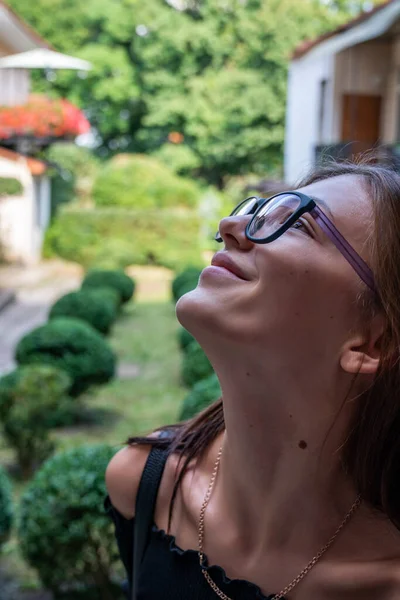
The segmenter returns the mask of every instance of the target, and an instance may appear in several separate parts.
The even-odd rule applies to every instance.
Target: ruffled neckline
[[[225,570],[221,567],[217,565],[209,565],[206,555],[204,555],[204,567],[211,575],[218,572],[224,584],[226,585],[245,584],[254,592],[254,598],[257,600],[273,600],[275,594],[265,596],[257,585],[244,579],[232,579],[227,576]],[[169,549],[172,552],[176,553],[180,556],[187,556],[195,560],[198,565],[198,551],[193,549],[184,550],[177,545],[176,542],[175,536],[166,533],[165,530],[159,529],[156,524],[153,524],[152,529],[152,534],[168,543]],[[282,600],[286,600],[286,597],[282,597]]]

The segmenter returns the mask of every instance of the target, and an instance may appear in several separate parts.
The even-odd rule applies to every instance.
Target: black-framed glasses
[[[246,227],[245,232],[246,238],[255,243],[264,244],[269,243],[277,239],[286,231],[295,224],[304,213],[308,212],[345,258],[363,281],[372,291],[376,292],[374,277],[371,269],[338,230],[334,224],[312,198],[299,192],[290,191],[277,194],[267,199],[254,196],[250,197],[239,203],[229,216],[253,215]],[[215,237],[216,241],[223,242],[219,230]]]

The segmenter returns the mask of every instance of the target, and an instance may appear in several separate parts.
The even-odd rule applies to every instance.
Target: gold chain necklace
[[[212,579],[204,566],[204,552],[203,548],[204,534],[204,520],[205,512],[209,502],[218,471],[219,466],[222,453],[222,445],[219,451],[217,457],[209,484],[200,512],[198,532],[198,544],[199,548],[198,553],[200,565],[203,575],[215,593],[223,600],[233,600],[223,592],[222,592]],[[278,594],[273,596],[272,600],[280,600],[297,585],[320,559],[323,555],[330,547],[340,532],[347,523],[355,511],[361,505],[361,495],[359,494],[345,517],[336,531],[327,543],[320,550],[302,571]]]

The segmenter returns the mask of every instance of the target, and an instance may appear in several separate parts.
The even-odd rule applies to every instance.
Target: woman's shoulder
[[[108,464],[105,474],[105,482],[109,498],[114,508],[126,519],[132,519],[135,515],[135,508],[136,498],[144,468],[152,447],[152,444],[137,444],[133,445],[127,445],[117,452]],[[175,466],[175,461],[173,457],[169,457],[164,470],[160,491],[166,487],[165,483],[171,479],[172,473],[172,466]],[[160,437],[162,433],[156,432],[148,436],[153,438]]]
[[[105,474],[105,481],[107,490],[111,503],[118,511],[123,516],[127,519],[134,518],[136,497],[142,473],[147,459],[151,449],[151,445],[136,445],[134,446],[127,446],[118,451],[111,460],[108,465]]]

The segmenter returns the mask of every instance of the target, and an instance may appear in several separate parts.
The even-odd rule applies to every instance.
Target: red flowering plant
[[[32,95],[26,104],[17,106],[0,106],[0,139],[5,140],[16,137],[25,136],[40,138],[45,137],[66,138],[73,138],[90,130],[90,124],[81,110],[65,99],[52,99],[39,95]]]

